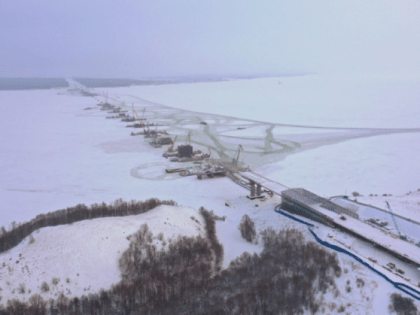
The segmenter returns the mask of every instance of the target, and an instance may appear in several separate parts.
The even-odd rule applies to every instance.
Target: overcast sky
[[[101,0],[51,0],[24,1],[18,0],[0,0],[0,77],[20,76],[65,77],[72,76],[138,78],[154,76],[205,74],[241,74],[264,73],[319,72],[339,73],[360,72],[380,74],[405,74],[416,75],[420,73],[420,1],[416,0],[256,0],[252,1],[240,0],[121,0],[117,1]]]

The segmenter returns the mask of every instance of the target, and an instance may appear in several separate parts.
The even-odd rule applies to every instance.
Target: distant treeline
[[[61,78],[0,78],[0,90],[19,90],[42,89],[48,89],[62,87],[68,87],[69,85],[65,79]]]
[[[303,74],[266,74],[264,75],[207,75],[185,76],[172,77],[143,79],[137,80],[138,79],[110,78],[72,78],[76,81],[89,88],[106,87],[124,87],[134,85],[156,85],[169,84],[188,83],[211,82],[215,82],[226,81],[234,79],[252,79],[266,77],[290,76],[299,75]]]
[[[128,79],[108,78],[72,78],[76,81],[88,88],[109,87],[124,87],[134,85],[148,85],[159,84],[159,81],[151,80],[140,80]]]
[[[11,229],[8,232],[3,226],[0,230],[0,254],[16,246],[25,238],[40,228],[68,224],[84,220],[107,217],[117,217],[141,214],[150,210],[160,205],[169,205],[173,206],[177,203],[171,200],[164,201],[154,198],[142,202],[133,200],[127,203],[120,198],[111,204],[101,203],[103,204],[94,204],[89,207],[83,204],[79,204],[73,207],[44,214],[37,215],[35,218],[28,222],[21,224],[12,223]]]
[[[106,78],[72,78],[76,81],[80,83],[88,88],[109,87],[125,87],[135,85],[156,85],[171,84],[184,83],[207,82],[223,81],[227,80],[221,77],[180,77],[182,78],[175,77],[170,78],[156,79],[144,79],[140,80],[130,79]]]
[[[8,301],[5,308],[0,308],[0,315],[19,314],[40,315],[101,314],[123,314],[127,315],[154,314],[166,315],[181,314],[249,315],[254,314],[298,314],[324,312],[321,308],[320,296],[331,289],[335,297],[341,294],[336,287],[334,279],[342,274],[336,254],[327,251],[314,242],[306,242],[301,232],[294,230],[284,230],[279,232],[269,229],[262,233],[264,248],[260,255],[245,253],[231,263],[228,268],[220,272],[218,262],[220,258],[214,249],[221,246],[208,224],[214,225],[214,218],[209,211],[202,209],[206,224],[207,237],[180,237],[174,241],[170,241],[164,250],[158,251],[152,233],[145,224],[130,239],[130,244],[118,263],[124,279],[110,289],[70,299],[63,294],[54,300],[45,301],[40,294],[33,295],[27,303],[14,299]]]

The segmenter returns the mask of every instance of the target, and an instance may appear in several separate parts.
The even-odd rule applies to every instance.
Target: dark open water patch
[[[68,82],[63,78],[19,78],[13,77],[15,78],[0,78],[0,90],[19,90],[42,89],[48,89],[62,87],[69,87]]]

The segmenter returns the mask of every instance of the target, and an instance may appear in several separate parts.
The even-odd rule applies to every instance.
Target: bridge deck
[[[246,171],[248,172],[241,172],[240,175],[244,178],[252,181],[256,183],[278,195],[281,196],[281,192],[287,189],[288,189],[288,187],[279,183],[269,179],[263,176],[258,174],[251,171]]]

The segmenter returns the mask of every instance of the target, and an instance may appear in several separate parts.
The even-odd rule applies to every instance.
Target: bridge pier
[[[250,189],[251,187],[250,192],[250,197],[254,197],[255,195],[255,182],[251,180],[250,181]]]
[[[261,185],[259,184],[257,184],[257,193],[256,191],[257,196],[260,196],[261,194]]]

